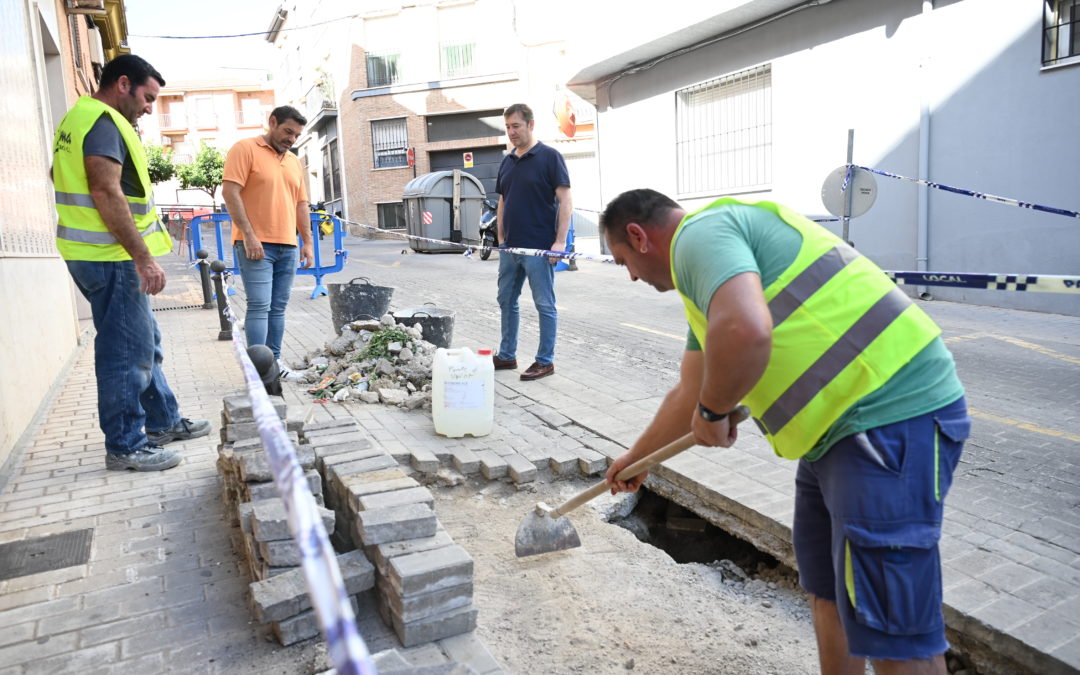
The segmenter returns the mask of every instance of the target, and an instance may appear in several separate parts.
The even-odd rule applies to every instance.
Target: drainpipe
[[[933,8],[933,0],[922,0],[923,36],[919,69],[920,113],[918,155],[918,177],[928,181],[931,119],[929,107],[930,60],[929,51],[931,43],[929,25]],[[920,184],[917,188],[917,234],[916,271],[924,271],[928,270],[929,210],[929,187]],[[932,296],[927,287],[919,286],[916,290],[917,296],[925,300],[931,300]]]

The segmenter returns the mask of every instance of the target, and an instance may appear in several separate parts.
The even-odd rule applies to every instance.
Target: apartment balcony
[[[182,114],[177,114],[163,113],[159,115],[159,123],[161,131],[183,131],[187,129],[188,125],[186,115]]]
[[[308,122],[310,130],[320,126],[326,119],[337,116],[337,110],[336,95],[332,84],[327,77],[322,82],[311,87],[301,100],[303,113]]]

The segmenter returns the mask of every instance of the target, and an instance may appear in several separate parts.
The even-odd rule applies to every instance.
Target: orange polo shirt
[[[297,245],[297,204],[308,201],[300,160],[290,151],[281,156],[259,136],[238,141],[229,151],[224,164],[223,180],[235,182],[242,186],[240,195],[246,213],[259,242]],[[240,241],[244,237],[235,223],[232,228],[232,242]]]

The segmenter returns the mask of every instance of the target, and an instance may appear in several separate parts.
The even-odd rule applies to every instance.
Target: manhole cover
[[[12,542],[0,545],[0,581],[77,565],[85,564],[89,560],[93,529],[82,529],[33,539]]]

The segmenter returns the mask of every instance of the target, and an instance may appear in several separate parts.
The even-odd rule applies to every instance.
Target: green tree
[[[177,172],[177,166],[173,163],[169,154],[160,145],[145,145],[145,152],[148,164],[148,170],[150,179],[153,184],[165,182],[173,178]]]
[[[222,183],[223,178],[224,156],[216,149],[200,142],[200,149],[193,163],[178,166],[178,175],[183,189],[196,188],[206,192],[216,205],[217,201],[216,194]]]

